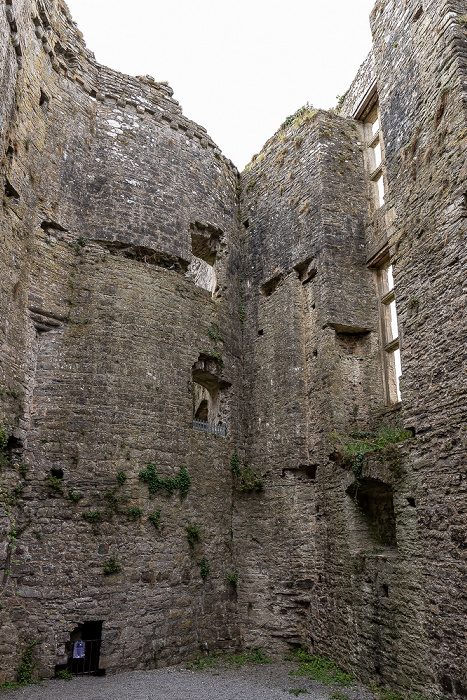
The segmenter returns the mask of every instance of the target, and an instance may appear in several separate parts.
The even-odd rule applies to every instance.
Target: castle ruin
[[[331,658],[361,679],[436,698],[467,698],[466,221],[467,2],[463,0],[378,0],[370,17],[374,48],[334,113],[304,107],[286,121],[241,176],[201,127],[184,116],[169,87],[148,76],[128,77],[96,63],[62,0],[6,0],[0,8],[0,125],[2,186],[0,280],[0,420],[1,538],[0,682],[14,679],[25,645],[35,639],[34,657],[39,677],[52,677],[57,668],[79,669],[73,654],[76,642],[94,642],[88,671],[113,673],[181,662],[199,652],[261,646],[278,655],[300,645]]]

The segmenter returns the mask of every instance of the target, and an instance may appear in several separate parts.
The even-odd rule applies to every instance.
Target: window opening
[[[303,285],[307,284],[313,280],[317,273],[316,262],[313,256],[294,266],[294,269],[297,273],[299,278]]]
[[[62,225],[54,221],[50,220],[44,220],[40,225],[41,229],[42,229],[47,232],[51,230],[56,231],[66,232],[69,230],[65,228]]]
[[[203,387],[197,388],[197,390],[201,389],[201,396],[198,407],[195,412],[194,419],[200,421],[207,422],[209,417],[209,404],[208,399],[202,397],[203,393],[207,391]],[[197,402],[195,397],[195,399],[195,405]]]
[[[279,274],[274,277],[261,285],[261,291],[265,297],[270,297],[279,285],[283,278],[283,274]]]
[[[379,142],[379,141],[374,145],[373,150],[375,162],[375,167],[379,167],[381,163],[382,159],[381,146]]]
[[[364,118],[363,125],[365,149],[365,162],[367,171],[369,175],[369,180],[370,196],[372,208],[377,209],[383,206],[385,202],[386,186],[384,163],[384,147],[382,138],[380,115],[378,101],[372,107],[368,115]]]
[[[377,187],[377,192],[378,198],[377,202],[379,207],[383,206],[385,196],[384,181],[382,173],[381,172],[377,178],[374,182],[376,183]]]
[[[5,195],[9,198],[17,199],[21,198],[19,193],[5,176]]]
[[[188,261],[180,257],[163,252],[147,247],[124,243],[117,241],[109,241],[94,238],[90,240],[106,248],[111,255],[119,256],[147,264],[151,264],[181,274],[186,274],[188,267]],[[48,222],[43,222],[49,226]],[[57,224],[52,227],[57,227]]]
[[[402,374],[398,323],[394,287],[393,269],[386,254],[382,262],[374,271],[379,303],[381,339],[383,358],[384,378],[386,402],[390,404],[401,402],[400,379]]]
[[[232,385],[220,377],[222,367],[218,359],[202,353],[193,366],[192,371],[193,390],[192,394],[193,400],[193,429],[226,436],[228,427],[226,396],[226,390]]]
[[[191,278],[196,285],[208,291],[214,296],[218,288],[217,281],[217,273],[216,269],[217,255],[220,249],[223,232],[213,226],[196,222],[191,224],[192,260],[186,273],[189,278]]]
[[[371,112],[369,117],[367,121],[370,125],[371,129],[371,134],[374,135],[379,131],[379,122],[377,108],[376,106],[372,112]]]
[[[47,109],[49,105],[50,98],[49,97],[42,88],[40,90],[39,105],[44,107],[44,109]]]

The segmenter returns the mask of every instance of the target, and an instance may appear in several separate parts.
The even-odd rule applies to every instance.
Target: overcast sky
[[[336,96],[344,93],[371,47],[371,37],[368,19],[374,0],[246,0],[197,0],[132,0],[66,0],[71,12],[84,35],[88,48],[94,52],[98,61],[119,71],[133,75],[151,75],[158,81],[168,81],[186,116],[204,126],[225,155],[241,170],[287,117],[307,101],[318,107],[326,109],[336,105]]]

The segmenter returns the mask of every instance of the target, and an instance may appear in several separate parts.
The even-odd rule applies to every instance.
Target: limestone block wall
[[[36,638],[37,674],[51,676],[56,665],[66,665],[71,631],[86,622],[103,622],[100,667],[110,673],[125,668],[146,668],[181,659],[203,648],[234,646],[240,634],[235,621],[235,593],[225,580],[234,567],[231,528],[231,444],[242,429],[237,420],[241,388],[238,246],[236,204],[237,173],[201,128],[184,118],[168,86],[117,74],[96,64],[62,5],[16,0],[1,11],[3,83],[2,245],[1,423],[9,438],[2,470],[1,628],[2,679],[13,679],[26,641]],[[193,368],[202,358],[221,394],[218,420],[229,424],[227,438],[193,430]],[[152,462],[160,478],[176,478],[183,464],[192,483],[182,499],[179,484],[152,493],[139,475]],[[193,258],[208,258],[218,280],[214,291],[205,290],[187,274]],[[185,526],[199,527],[199,538],[190,547]],[[121,570],[105,576],[104,565],[113,557]],[[23,54],[18,56],[10,36],[13,25]],[[119,486],[117,472],[125,472],[126,480]],[[159,530],[150,518],[160,512]]]
[[[397,309],[402,339],[402,392],[405,424],[414,428],[416,437],[409,455],[418,481],[415,496],[422,578],[424,635],[428,641],[425,674],[426,686],[435,685],[441,693],[462,697],[467,693],[466,659],[465,542],[466,523],[465,502],[466,477],[465,432],[465,298],[466,134],[465,89],[466,65],[465,2],[377,3],[371,18],[386,154],[389,191],[387,206],[395,209],[394,231],[391,240],[394,268]]]
[[[330,476],[329,455],[333,450],[328,437],[331,432],[369,429],[373,412],[383,401],[378,362],[377,308],[371,275],[365,266],[364,223],[366,208],[366,187],[356,124],[331,114],[308,110],[271,138],[242,179],[244,196],[242,209],[247,265],[243,284],[245,299],[245,389],[251,398],[245,417],[247,422],[246,461],[266,479],[263,493],[242,496],[236,507],[238,522],[242,524],[243,547],[239,555],[246,586],[239,591],[239,612],[251,643],[268,643],[281,650],[304,642],[321,653],[339,653],[349,623],[335,598],[343,582],[331,571],[333,558],[343,560],[338,537],[342,537],[341,496],[335,494],[332,516],[326,502],[330,478],[334,478],[333,491],[344,489],[341,474]]]
[[[245,596],[240,592],[240,615],[253,640],[266,638],[262,620],[273,631],[275,648],[303,640],[319,652],[329,654],[362,677],[428,694],[451,694],[462,697],[465,692],[465,668],[457,655],[465,624],[462,553],[465,524],[463,479],[465,402],[462,385],[463,273],[462,241],[465,236],[465,134],[463,84],[465,65],[465,4],[377,3],[372,16],[374,67],[381,108],[388,188],[384,206],[374,215],[365,197],[359,150],[362,138],[355,132],[354,155],[346,158],[341,138],[350,123],[341,128],[336,117],[315,116],[317,122],[328,120],[328,138],[301,171],[299,154],[288,172],[270,175],[287,157],[286,129],[270,141],[244,177],[244,207],[242,211],[252,276],[246,275],[247,312],[245,322],[246,346],[253,357],[246,367],[245,384],[251,391],[248,458],[265,478],[264,494],[254,496],[254,518],[263,525],[253,531],[243,560],[249,581]],[[376,313],[367,262],[382,245],[389,230],[394,273],[402,359],[402,405],[385,409],[377,353]],[[331,430],[345,431],[391,424],[409,427],[416,437],[363,463],[361,479],[374,490],[365,494],[378,516],[355,508],[355,478],[332,453]],[[349,267],[358,270],[361,295],[353,314],[348,305],[358,294],[346,267],[337,247],[330,251],[325,275],[320,276],[320,262],[327,259],[307,242],[316,267],[307,282],[307,305],[300,304],[297,279],[304,273],[297,256],[306,211],[313,235],[319,237],[328,207],[334,213],[329,242],[345,216],[357,215],[344,236]],[[349,117],[356,111],[372,81],[359,75],[340,111]],[[346,191],[347,159],[360,171],[359,202],[338,195]],[[293,487],[288,463],[300,467]],[[318,168],[332,156],[339,167]],[[358,215],[364,222],[365,234],[358,239]],[[304,209],[298,209],[310,190],[314,195]],[[282,513],[293,526],[282,532]],[[392,521],[389,538],[379,527]],[[302,122],[307,134],[318,128]],[[362,300],[368,304],[366,314],[360,313]],[[308,590],[299,596],[303,579]],[[285,191],[297,196],[282,200]],[[285,539],[276,544],[280,530]]]

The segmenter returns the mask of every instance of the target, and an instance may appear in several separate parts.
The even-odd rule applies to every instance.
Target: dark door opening
[[[89,621],[78,625],[70,634],[70,640],[66,645],[66,650],[68,657],[68,661],[66,670],[73,675],[105,675],[105,670],[99,668],[99,662],[103,621]]]

